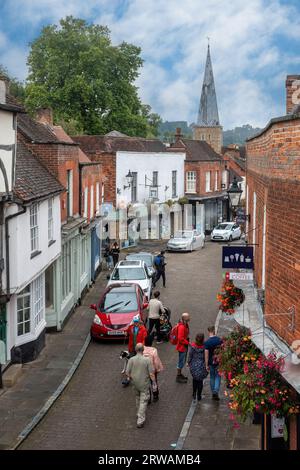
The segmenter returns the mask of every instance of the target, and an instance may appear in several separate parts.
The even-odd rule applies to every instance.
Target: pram
[[[162,340],[167,342],[168,340],[169,342],[169,335],[172,328],[172,325],[170,321],[171,312],[169,308],[168,307],[164,307],[164,313],[160,315],[160,331]]]

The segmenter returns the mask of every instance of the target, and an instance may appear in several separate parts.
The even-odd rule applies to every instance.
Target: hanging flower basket
[[[284,417],[300,413],[300,403],[295,399],[292,391],[282,378],[281,373],[284,367],[285,360],[281,357],[277,357],[275,353],[264,356],[252,342],[250,330],[245,327],[238,326],[223,340],[223,344],[217,350],[216,355],[219,365],[219,371],[226,381],[229,390],[224,392],[229,399],[229,407],[231,411],[231,417],[235,428],[239,426],[239,422],[245,421],[247,417],[253,417],[253,413],[274,415],[280,417]]]
[[[234,285],[233,281],[227,279],[222,286],[222,291],[217,294],[217,299],[220,303],[219,309],[229,315],[235,313],[235,309],[243,303],[245,298],[243,291],[239,288]]]

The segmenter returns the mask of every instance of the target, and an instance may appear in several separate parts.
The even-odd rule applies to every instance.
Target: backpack
[[[176,345],[177,345],[178,341],[178,324],[179,326],[178,322],[177,324],[173,326],[170,332],[169,336],[169,340],[171,344]]]
[[[162,260],[160,256],[158,255],[157,255],[154,260],[154,264],[157,268],[161,266],[162,262]]]

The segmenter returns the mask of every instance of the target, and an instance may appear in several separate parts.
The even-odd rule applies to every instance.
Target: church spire
[[[203,82],[197,122],[197,126],[220,126],[219,119],[217,103],[212,66],[210,54],[210,47],[208,42],[208,47],[204,78]]]

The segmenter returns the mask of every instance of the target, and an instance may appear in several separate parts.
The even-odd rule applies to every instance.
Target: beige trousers
[[[150,397],[149,390],[145,392],[140,392],[136,390],[136,398],[137,418],[137,424],[140,424],[144,422],[146,418],[146,411],[148,403],[148,401]]]

